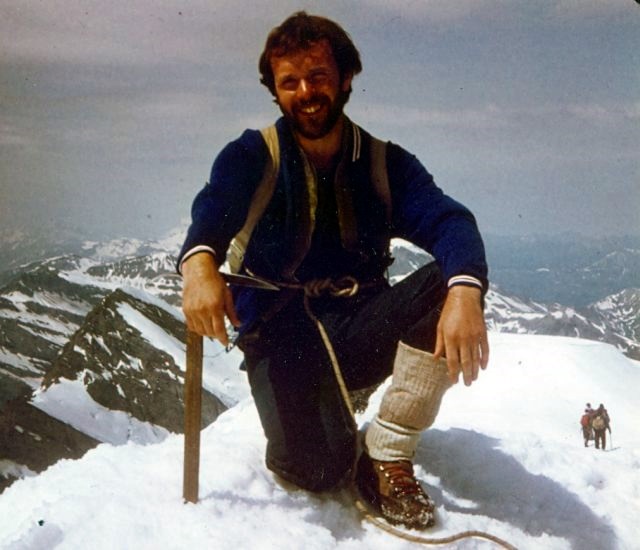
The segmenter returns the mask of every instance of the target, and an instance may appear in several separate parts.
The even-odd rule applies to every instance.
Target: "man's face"
[[[339,71],[330,46],[326,39],[313,44],[307,49],[271,59],[274,77],[277,102],[283,114],[293,125],[296,132],[308,139],[320,139],[331,131],[339,118],[348,97],[347,93],[351,84],[351,76],[347,76],[341,82]]]

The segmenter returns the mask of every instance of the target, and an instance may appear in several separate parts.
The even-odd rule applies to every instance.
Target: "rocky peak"
[[[183,403],[184,363],[177,364],[175,355],[167,350],[171,346],[182,357],[184,353],[185,329],[183,321],[166,306],[141,299],[121,290],[115,290],[88,314],[82,326],[69,340],[43,380],[44,393],[63,379],[80,381],[93,401],[107,409],[125,411],[138,420],[162,427],[173,432],[181,432],[183,428]],[[208,425],[226,408],[219,399],[205,390],[203,394],[203,425]]]

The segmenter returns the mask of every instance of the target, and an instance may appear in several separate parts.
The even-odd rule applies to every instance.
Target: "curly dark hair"
[[[359,53],[348,34],[336,23],[326,18],[320,16],[310,15],[303,11],[299,11],[287,18],[282,24],[271,31],[267,39],[264,50],[260,57],[259,64],[259,69],[261,76],[260,82],[266,86],[275,97],[276,95],[274,77],[271,64],[272,57],[279,57],[305,49],[314,43],[326,39],[330,45],[342,80],[349,75],[355,75],[362,71],[362,66]]]

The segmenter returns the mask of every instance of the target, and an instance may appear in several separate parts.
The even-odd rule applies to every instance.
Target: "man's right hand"
[[[188,329],[199,334],[217,339],[226,347],[229,343],[229,339],[225,325],[225,316],[228,317],[233,326],[237,327],[241,325],[235,310],[231,293],[225,281],[218,271],[218,267],[213,256],[208,253],[197,253],[187,259],[182,266],[183,282],[183,301],[182,308],[185,315]]]

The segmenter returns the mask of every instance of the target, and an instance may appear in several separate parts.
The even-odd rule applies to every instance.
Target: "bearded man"
[[[252,392],[267,440],[266,465],[278,476],[312,492],[334,489],[354,480],[364,499],[390,522],[423,529],[434,524],[434,504],[414,476],[412,461],[422,432],[433,423],[445,391],[461,377],[468,386],[487,365],[489,351],[482,304],[488,284],[484,247],[474,218],[467,208],[444,194],[418,159],[396,144],[380,142],[350,120],[343,111],[350,95],[353,78],[362,70],[360,56],[347,33],[333,21],[299,11],[270,32],[259,63],[262,83],[270,90],[283,115],[269,131],[248,130],[221,151],[214,162],[209,183],[195,196],[191,223],[177,266],[184,278],[183,307],[189,329],[229,345],[225,317],[236,328]],[[433,255],[436,261],[417,270],[401,282],[391,287],[384,276],[390,263],[390,238],[404,238]],[[392,379],[378,412],[361,439],[345,393],[379,384],[392,375]],[[237,264],[241,273],[267,280],[282,290],[278,292],[227,284],[220,270],[232,241],[246,225],[254,217]],[[309,292],[310,288],[330,289],[334,292]]]

